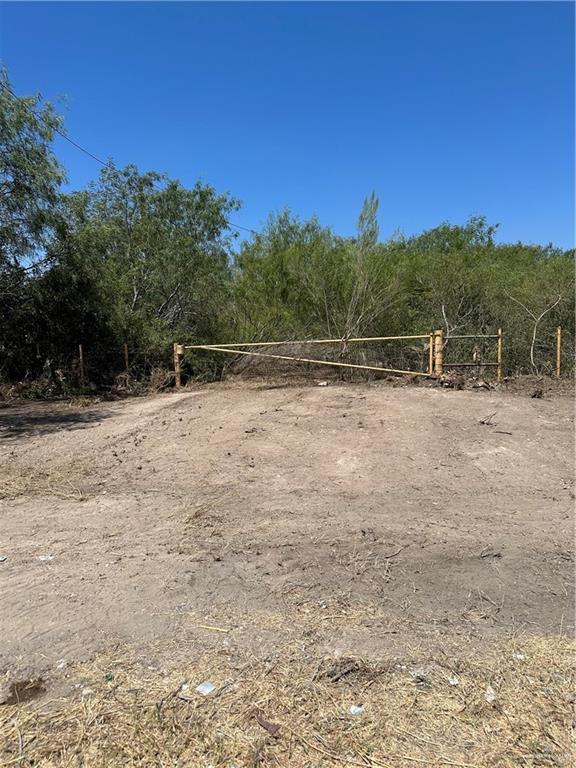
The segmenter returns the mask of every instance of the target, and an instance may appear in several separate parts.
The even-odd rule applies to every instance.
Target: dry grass
[[[399,768],[421,766],[499,767],[572,765],[570,735],[573,713],[573,643],[561,638],[523,638],[496,644],[487,653],[457,660],[443,656],[425,660],[369,664],[361,660],[305,659],[297,648],[286,648],[272,659],[237,659],[224,650],[197,658],[184,668],[168,672],[129,656],[99,658],[89,665],[70,670],[71,681],[79,683],[76,699],[50,703],[35,709],[29,703],[0,707],[0,761],[2,765],[66,767],[134,766],[193,767],[289,766],[295,768],[342,765]],[[215,692],[204,698],[194,688],[207,678],[217,685]],[[364,705],[364,714],[351,715],[350,705]],[[486,692],[492,688],[496,698],[487,702]]]
[[[66,401],[65,406],[70,409],[89,408],[94,406],[102,402],[102,397],[94,395],[87,396],[83,395],[84,396],[80,396],[72,397]]]
[[[0,461],[0,499],[12,499],[22,496],[55,496],[65,499],[84,500],[86,496],[81,484],[89,473],[88,467],[77,461],[63,464],[52,467],[31,465],[27,465],[15,460]]]

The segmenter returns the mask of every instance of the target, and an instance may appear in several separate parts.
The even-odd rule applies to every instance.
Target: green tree
[[[43,103],[39,96],[18,97],[13,94],[6,70],[0,70],[0,329],[0,375],[13,376],[21,368],[18,357],[23,357],[22,344],[34,335],[35,319],[29,287],[31,273],[44,264],[46,244],[58,222],[55,209],[59,188],[65,173],[52,152],[51,144],[55,131],[61,127],[61,121],[50,104]]]
[[[6,71],[2,70],[0,74],[0,267],[28,264],[40,254],[55,223],[54,210],[60,185],[64,179],[64,171],[54,156],[51,146],[55,131],[62,128],[61,120],[50,104],[42,102],[39,96],[17,97],[13,94]]]
[[[387,249],[378,246],[379,227],[377,220],[378,200],[374,192],[364,202],[358,220],[358,230],[357,237],[351,240],[349,246],[350,251],[349,274],[350,283],[348,289],[349,298],[342,336],[346,338],[357,336],[372,328],[379,329],[389,316],[397,290],[396,279],[390,271]]]
[[[74,346],[78,341],[90,342],[92,350],[102,347],[100,358],[105,359],[105,348],[112,344],[119,350],[125,341],[131,349],[149,353],[166,353],[174,339],[204,341],[214,339],[224,322],[229,280],[231,237],[228,226],[228,214],[239,206],[237,201],[225,194],[219,194],[210,186],[198,183],[190,189],[157,173],[141,173],[132,165],[120,170],[109,164],[102,171],[98,181],[85,190],[61,198],[60,212],[64,225],[51,244],[50,252],[55,262],[49,273],[40,282],[45,317],[49,318],[50,307],[59,305],[64,296],[73,297],[62,286],[82,283],[85,300],[75,304],[67,299],[68,311],[61,307],[51,333],[58,333],[59,343]]]
[[[288,211],[284,211],[269,218],[264,229],[249,242],[245,242],[235,260],[233,291],[234,298],[232,323],[236,330],[235,335],[247,340],[266,338],[295,338],[337,332],[346,303],[342,277],[348,270],[348,253],[345,242],[320,225],[315,217],[303,222]]]
[[[96,182],[66,196],[59,193],[64,174],[52,151],[52,139],[63,123],[52,107],[37,96],[20,98],[13,95],[6,72],[0,71],[0,374],[5,379],[32,378],[45,369],[71,362],[81,341],[85,345],[90,371],[111,377],[119,368],[122,345],[127,342],[132,352],[168,363],[172,341],[216,342],[224,339],[251,340],[424,334],[443,327],[451,360],[469,360],[471,343],[453,337],[505,329],[505,360],[510,373],[553,372],[555,325],[564,327],[565,370],[573,370],[574,252],[519,243],[502,245],[495,242],[496,227],[477,215],[461,225],[445,223],[412,237],[396,236],[385,242],[378,240],[378,200],[373,192],[364,202],[355,237],[340,238],[314,218],[302,221],[286,210],[270,217],[262,231],[234,252],[228,217],[240,205],[234,198],[200,182],[189,188],[156,172],[141,173],[133,164],[119,170],[111,163],[103,168]],[[372,350],[376,360],[403,369],[423,362],[425,344],[391,344]],[[195,374],[204,360],[211,373],[219,372],[222,358],[197,355]],[[353,346],[341,345],[340,355],[365,354]],[[492,341],[480,353],[493,357]]]

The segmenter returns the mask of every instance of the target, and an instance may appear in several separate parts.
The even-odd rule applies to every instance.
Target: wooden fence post
[[[502,328],[498,328],[497,353],[497,383],[501,383],[502,379],[502,364],[503,342],[503,335]]]
[[[437,377],[442,376],[443,372],[443,331],[440,329],[435,332],[434,337],[435,341],[434,346],[434,372]]]
[[[561,327],[557,327],[556,334],[556,378],[560,379],[561,373],[561,351],[562,331]]]
[[[79,363],[80,381],[80,385],[81,389],[85,389],[85,374],[84,363],[83,348],[82,344],[79,344]]]
[[[175,384],[176,388],[181,388],[181,357],[183,350],[182,346],[178,343],[174,343],[174,362],[175,380]]]
[[[434,371],[434,334],[430,332],[429,341],[429,354],[428,371],[429,375],[432,375]]]
[[[127,343],[124,343],[123,347],[124,351],[125,371],[127,375],[129,372],[129,362],[128,347]]]

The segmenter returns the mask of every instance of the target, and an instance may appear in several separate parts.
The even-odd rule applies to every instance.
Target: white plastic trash
[[[489,703],[493,703],[496,699],[497,698],[496,693],[494,689],[491,685],[488,685],[485,692],[485,700]]]
[[[216,689],[216,685],[209,681],[204,681],[195,688],[196,692],[202,695],[207,696]]]

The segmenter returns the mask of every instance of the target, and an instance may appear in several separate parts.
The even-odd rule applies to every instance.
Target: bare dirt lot
[[[456,660],[491,653],[502,643],[560,638],[573,634],[573,433],[571,397],[559,395],[535,399],[523,394],[370,384],[286,387],[254,383],[242,385],[212,385],[196,390],[84,407],[37,402],[1,408],[0,518],[1,670],[14,699],[14,681],[42,678],[34,694],[74,697],[79,678],[69,671],[75,664],[127,648],[144,669],[160,669],[164,678],[209,652],[233,665],[239,658],[269,660],[286,647],[318,669],[325,659],[360,658],[369,666],[393,659],[421,663],[439,655]],[[322,741],[280,758],[274,734],[275,762],[266,762],[265,750],[236,765],[329,765],[335,748]],[[395,762],[394,766],[430,763],[424,753]],[[221,753],[213,765],[232,765],[233,751]],[[506,765],[564,765],[558,755],[555,762],[491,763]],[[132,764],[124,753],[122,760],[90,764]],[[197,755],[186,765],[209,765]],[[304,753],[314,754],[318,762],[304,762]]]

